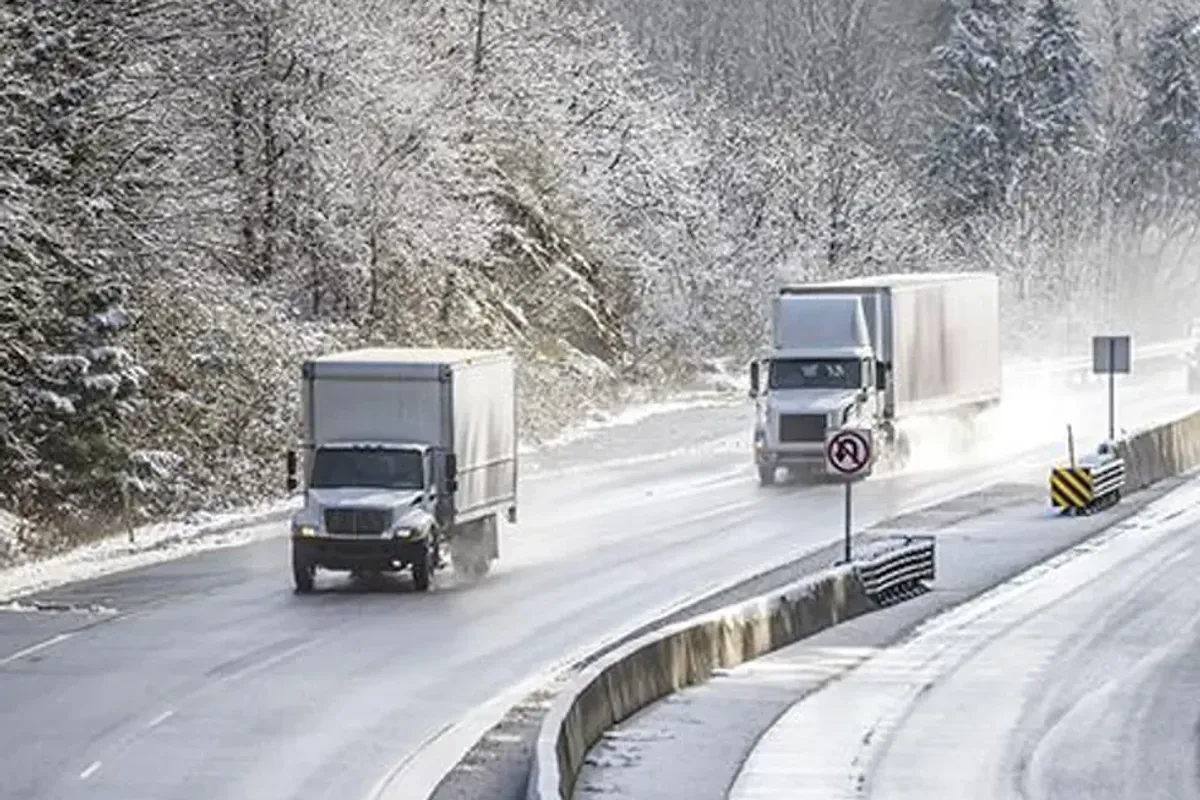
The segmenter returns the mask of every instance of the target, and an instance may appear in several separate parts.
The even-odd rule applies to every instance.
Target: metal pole
[[[1109,441],[1115,441],[1115,349],[1116,351],[1115,339],[1110,339],[1109,344],[1109,379],[1108,383],[1109,399]]]
[[[1069,423],[1067,429],[1070,465],[1073,470],[1076,466],[1075,449],[1074,447],[1073,428]]]
[[[844,551],[845,563],[849,564],[852,558],[851,549],[852,513],[852,482],[847,480],[845,484],[845,512]]]

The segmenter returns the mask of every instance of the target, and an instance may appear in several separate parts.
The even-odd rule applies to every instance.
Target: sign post
[[[1109,441],[1115,441],[1115,374],[1130,374],[1132,358],[1131,337],[1127,335],[1119,336],[1093,336],[1093,373],[1098,374],[1106,374],[1108,381],[1108,399]]]
[[[844,481],[845,495],[844,556],[846,564],[850,562],[852,557],[851,545],[852,531],[852,484],[870,475],[874,461],[873,433],[871,429],[849,428],[827,431],[825,443],[826,469],[828,473]]]

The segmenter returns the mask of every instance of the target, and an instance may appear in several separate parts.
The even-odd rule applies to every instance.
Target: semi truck
[[[850,427],[872,428],[878,456],[895,467],[905,465],[912,446],[901,424],[912,417],[949,414],[968,421],[1001,400],[1001,372],[998,278],[987,273],[929,273],[888,275],[781,287],[774,299],[771,346],[750,364],[750,396],[755,399],[754,456],[761,485],[774,484],[779,467],[800,478],[825,471],[824,441],[828,430]]]
[[[301,372],[302,445],[286,454],[288,491],[303,489],[303,506],[291,519],[291,561],[296,592],[312,592],[318,568],[364,575],[410,569],[415,589],[427,592],[434,573],[449,561],[457,573],[480,578],[499,555],[500,514],[517,522],[517,432],[514,358],[506,351],[381,348],[335,353],[304,362]]]

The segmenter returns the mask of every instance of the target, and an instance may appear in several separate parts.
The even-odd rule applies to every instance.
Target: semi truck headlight
[[[407,539],[411,538],[414,532],[413,529],[405,527],[394,529],[393,534],[393,538]]]
[[[302,537],[312,537],[316,536],[316,528],[311,525],[299,525],[296,530],[298,535]]]

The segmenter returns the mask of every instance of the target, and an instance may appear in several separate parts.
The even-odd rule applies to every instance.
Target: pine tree
[[[1196,183],[1200,176],[1200,13],[1184,16],[1173,13],[1149,35],[1141,72],[1143,103],[1138,123],[1137,171],[1142,177],[1143,192],[1161,201],[1199,191]]]
[[[1027,150],[1039,159],[1060,157],[1087,146],[1093,130],[1094,114],[1093,95],[1095,66],[1084,45],[1081,24],[1077,14],[1062,0],[1043,0],[1033,14],[1029,40],[1024,55],[1025,118],[1028,132]]]
[[[936,92],[937,129],[931,149],[926,156],[929,169],[945,199],[947,210],[953,218],[1001,209],[1010,201],[1021,172],[1025,134],[1020,92],[1021,54],[1016,36],[1021,12],[1014,0],[971,0],[955,14],[946,42],[934,49],[933,80]]]
[[[0,345],[0,394],[9,405],[6,424],[0,432],[0,474],[27,513],[61,511],[64,504],[99,510],[114,507],[129,456],[122,424],[135,407],[142,372],[129,352],[119,346],[133,315],[125,309],[128,279],[145,261],[145,213],[151,202],[155,156],[162,151],[138,112],[142,99],[125,93],[119,79],[123,68],[140,57],[131,34],[142,6],[137,1],[66,4],[35,0],[3,15],[4,67],[17,91],[9,96],[22,123],[2,131],[8,155],[1,163],[12,225],[0,227],[0,331],[15,334]],[[0,497],[7,504],[15,504],[14,496]]]

